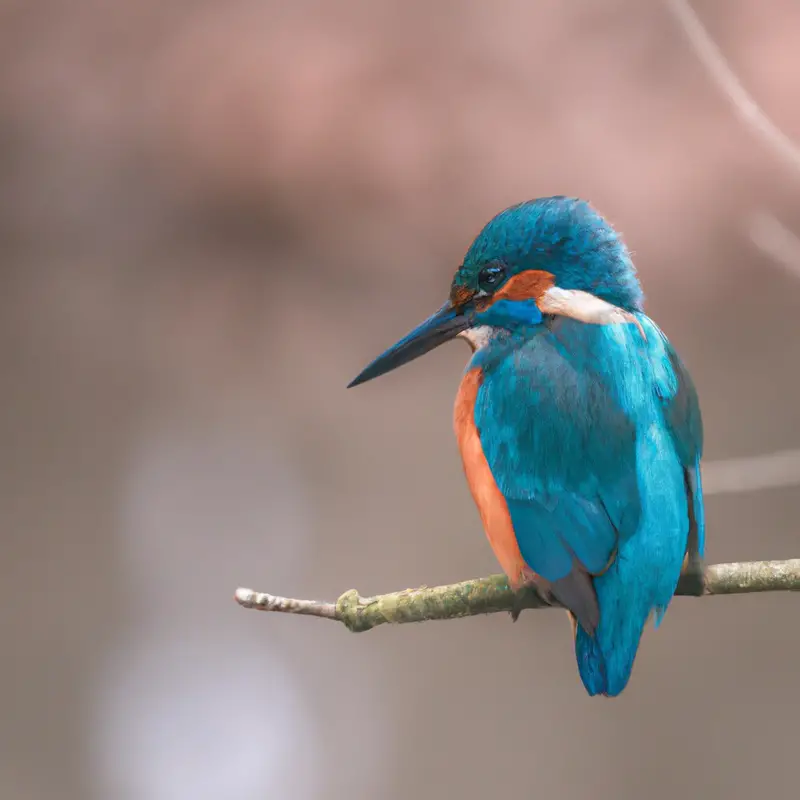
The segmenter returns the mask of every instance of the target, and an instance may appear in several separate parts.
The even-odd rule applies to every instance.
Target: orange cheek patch
[[[494,553],[512,588],[516,590],[522,586],[533,574],[521,555],[506,502],[495,481],[483,451],[474,417],[475,402],[482,380],[481,369],[472,369],[464,376],[457,395],[454,412],[454,427],[469,488],[479,511],[486,534]]]
[[[493,302],[501,299],[516,300],[538,300],[549,289],[554,286],[555,282],[553,274],[539,270],[527,270],[511,277],[492,297]]]
[[[470,288],[460,285],[456,285],[452,287],[450,294],[450,300],[452,305],[456,308],[460,308],[467,304],[474,296],[475,292]]]

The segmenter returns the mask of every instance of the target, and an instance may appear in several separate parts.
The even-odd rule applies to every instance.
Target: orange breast
[[[475,403],[482,379],[481,368],[475,368],[466,373],[460,385],[455,404],[454,415],[454,427],[469,488],[479,511],[485,531],[495,555],[507,577],[512,588],[517,589],[534,576],[520,553],[507,504],[495,481],[483,451],[474,418]]]

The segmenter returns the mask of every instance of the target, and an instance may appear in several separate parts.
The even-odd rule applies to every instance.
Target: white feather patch
[[[567,316],[585,323],[602,325],[630,323],[637,325],[642,336],[646,341],[646,335],[640,323],[634,315],[590,293],[578,290],[567,290],[556,287],[552,287],[543,293],[538,302],[540,310],[544,313]]]
[[[466,340],[474,351],[480,350],[488,344],[492,335],[492,327],[483,325],[485,326],[477,326],[468,328],[457,335]]]

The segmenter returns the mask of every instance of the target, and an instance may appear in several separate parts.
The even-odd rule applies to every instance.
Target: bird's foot
[[[516,623],[523,609],[556,604],[557,602],[550,589],[548,583],[530,570],[525,570],[518,584],[512,587],[515,591],[515,597],[512,607],[509,611],[512,621]]]
[[[526,606],[523,592],[517,592],[512,607],[509,612],[512,622],[516,622],[518,619],[522,611]]]
[[[705,592],[705,565],[703,559],[697,555],[685,557],[683,569],[679,582],[679,587],[682,593],[694,596],[702,596]]]

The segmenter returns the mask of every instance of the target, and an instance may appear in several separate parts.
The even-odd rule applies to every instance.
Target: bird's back
[[[698,466],[702,434],[693,386],[665,337],[645,315],[636,314],[640,324],[593,325],[562,318],[536,330],[497,335],[473,356],[465,379],[477,384],[472,414],[483,455],[496,488],[493,513],[496,519],[499,494],[523,560],[577,617],[576,652],[581,677],[590,694],[617,695],[627,684],[643,627],[651,612],[662,613],[675,591],[691,527],[698,547],[702,547],[702,512]],[[464,458],[475,502],[485,506],[486,486],[477,487]]]

